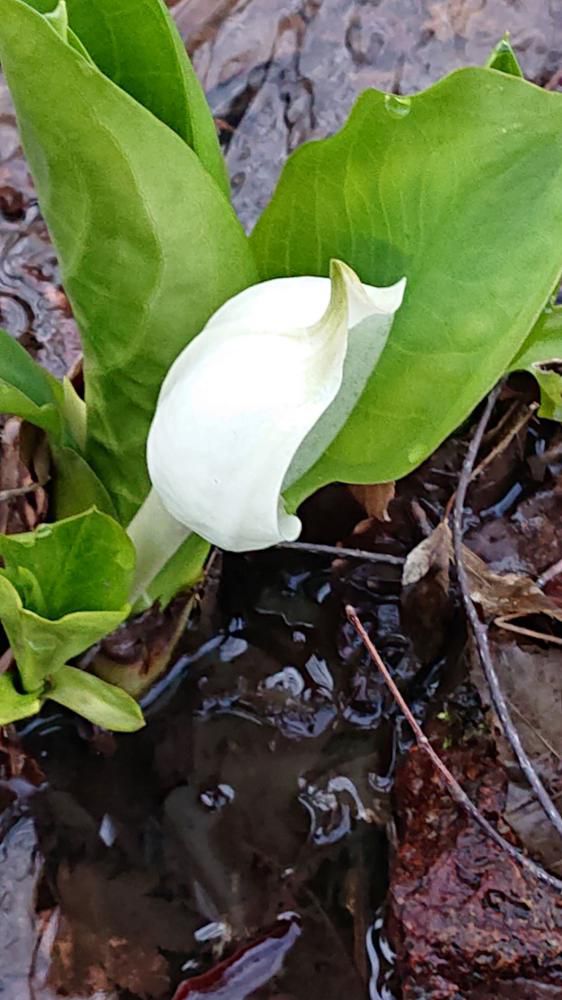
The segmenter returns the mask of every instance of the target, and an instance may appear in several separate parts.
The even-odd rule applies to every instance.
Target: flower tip
[[[406,289],[407,279],[403,277],[392,285],[380,287],[363,283],[353,269],[336,257],[330,260],[330,276],[333,298],[343,294],[347,297],[349,316],[349,326],[353,327],[362,320],[374,316],[392,316],[398,311],[402,304]]]

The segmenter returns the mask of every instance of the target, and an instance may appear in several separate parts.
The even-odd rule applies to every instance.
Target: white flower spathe
[[[312,466],[342,427],[364,387],[386,343],[394,315],[404,296],[405,279],[385,289],[364,285],[347,265],[333,260],[330,278],[302,277],[275,279],[250,287],[225,303],[173,363],[163,384],[148,439],[147,460],[152,486],[165,509],[182,525],[218,546],[235,552],[259,549],[299,537],[301,526],[299,519],[285,510],[281,492]]]

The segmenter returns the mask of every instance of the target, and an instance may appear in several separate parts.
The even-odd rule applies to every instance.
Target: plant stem
[[[149,605],[150,599],[146,593],[151,583],[191,532],[188,528],[173,518],[164,507],[155,491],[151,489],[146,499],[128,527],[127,532],[135,546],[137,557],[135,574],[129,599],[132,606],[145,594]]]

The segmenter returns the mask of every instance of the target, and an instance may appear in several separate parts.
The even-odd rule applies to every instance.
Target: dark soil
[[[134,736],[111,738],[61,712],[51,712],[15,732],[4,733],[0,755],[0,996],[15,1000],[94,996],[99,1000],[246,1000],[399,1000],[562,998],[562,906],[554,894],[535,885],[458,812],[423,759],[343,611],[348,602],[355,606],[419,720],[427,723],[453,771],[491,821],[562,875],[562,851],[535,808],[487,714],[481,679],[467,667],[465,626],[454,587],[447,593],[431,575],[404,593],[400,562],[438,522],[455,487],[470,427],[465,427],[399,488],[387,522],[371,520],[344,487],[329,487],[306,505],[304,539],[391,554],[396,562],[353,561],[284,550],[226,558],[214,567],[199,609],[186,631],[171,672],[145,699],[148,728]],[[396,90],[418,89],[456,65],[481,61],[507,26],[529,76],[543,84],[562,66],[562,15],[553,3],[326,0],[224,0],[223,4],[182,0],[176,12],[223,129],[238,209],[249,226],[265,204],[283,158],[302,140],[332,131],[343,119],[355,94],[370,84]],[[495,570],[523,572],[535,579],[562,556],[562,437],[555,425],[532,418],[471,489],[467,523],[468,544]],[[20,153],[5,91],[0,97],[0,321],[58,375],[66,371],[79,355],[78,338]],[[522,731],[553,794],[562,790],[561,760],[542,745],[562,746],[562,689],[558,680],[559,646],[494,629],[495,648],[506,688],[523,715]],[[523,380],[506,391],[493,420],[532,400],[535,387]],[[533,681],[542,703],[524,702],[514,663]],[[562,604],[562,579],[555,577],[547,585],[552,598]],[[532,626],[560,638],[560,628],[538,620]]]

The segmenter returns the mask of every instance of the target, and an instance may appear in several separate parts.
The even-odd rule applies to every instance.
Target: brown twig
[[[516,413],[521,409],[522,405],[520,401],[516,399],[509,406],[500,418],[496,424],[495,424],[485,432],[482,443],[486,446],[499,437],[505,426],[510,425]],[[524,410],[526,408],[523,403]]]
[[[511,443],[514,438],[535,414],[539,404],[533,404],[529,407],[525,407],[523,411],[511,425],[506,433],[474,469],[471,474],[470,482],[477,480],[493,461],[502,454]],[[495,434],[508,422],[505,418],[512,419],[518,407],[516,405],[515,410],[510,409],[491,432]],[[443,518],[448,519],[453,510],[457,494],[456,490],[448,500]]]
[[[541,641],[549,644],[562,645],[562,638],[553,634],[542,632],[514,624],[511,620],[499,617],[493,622],[497,627],[509,632],[511,632]]]
[[[24,496],[39,489],[42,484],[35,482],[27,486],[17,487],[10,489],[0,490],[0,502],[5,502],[17,497]]]
[[[538,408],[538,404],[534,403],[529,406],[524,408],[517,418],[508,429],[506,433],[482,460],[476,467],[471,475],[471,481],[474,481],[482,475],[492,462],[504,452],[516,436],[531,419],[535,414]]]
[[[465,811],[491,840],[523,868],[539,880],[560,892],[562,888],[562,881],[551,875],[502,836],[481,813],[440,758],[415,718],[360,620],[355,609],[349,604],[346,608],[346,615],[360,637],[396,702],[412,729],[419,749],[426,753],[441,776],[446,787],[454,801]]]
[[[545,813],[562,838],[562,818],[536,771],[522,744],[517,730],[512,721],[506,701],[501,689],[489,645],[487,629],[480,619],[470,593],[470,586],[463,555],[463,515],[467,491],[482,438],[501,389],[502,382],[490,394],[465,458],[456,493],[453,522],[453,538],[458,580],[466,613],[472,632],[490,693],[493,706],[521,770],[529,783]]]
[[[336,546],[320,544],[312,544],[301,542],[281,542],[275,548],[302,551],[320,555],[327,555],[333,557],[354,558],[359,560],[391,564],[392,565],[403,565],[405,561],[404,557],[400,557],[385,553],[376,553],[358,549],[347,548]]]

